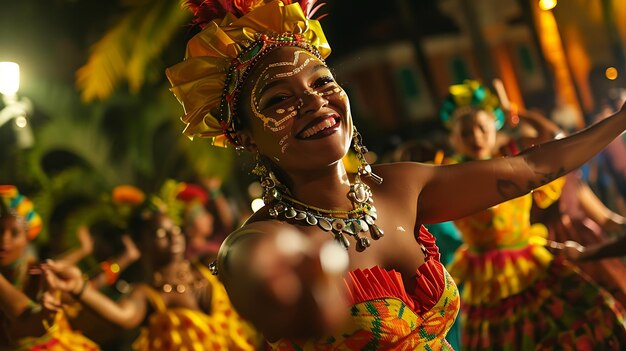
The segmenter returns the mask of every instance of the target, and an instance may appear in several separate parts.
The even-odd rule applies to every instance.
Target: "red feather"
[[[214,20],[224,18],[229,13],[239,17],[245,15],[235,4],[235,0],[184,0],[183,6],[189,9],[193,14],[193,23],[203,28],[209,23]],[[318,0],[298,0],[299,3],[306,17],[311,18],[326,3],[320,3],[316,6],[314,6]],[[289,5],[295,2],[291,0],[281,0],[285,5]],[[321,15],[315,19],[320,19],[326,16],[325,15]]]
[[[198,25],[203,28],[214,19],[220,19],[225,17],[227,13],[231,13],[236,14],[233,5],[232,0],[185,0],[182,6],[189,8],[193,15],[193,23]]]
[[[317,0],[300,0],[299,3],[304,13],[307,18],[311,19],[320,8],[326,4],[327,3],[321,3],[314,7],[315,3],[316,5]],[[326,15],[323,15],[315,19],[320,19]]]

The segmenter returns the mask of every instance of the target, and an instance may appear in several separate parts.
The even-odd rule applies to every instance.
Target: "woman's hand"
[[[579,261],[583,259],[583,255],[586,250],[586,248],[577,242],[573,241],[567,241],[563,244],[562,251],[561,251],[564,257],[572,261]]]
[[[349,264],[347,252],[335,242],[324,237],[310,238],[290,226],[282,226],[270,225],[257,222],[254,229],[245,227],[230,235],[220,251],[218,258],[218,271],[236,309],[263,332],[270,341],[283,337],[311,337],[331,334],[337,331],[347,319],[349,309],[343,276]]]
[[[51,260],[47,260],[46,264],[42,265],[47,283],[54,290],[61,290],[59,291],[70,293],[75,296],[79,295],[84,289],[86,283],[83,278],[82,273],[78,267],[61,262]]]
[[[616,214],[609,217],[603,226],[603,230],[607,233],[612,234],[626,234],[626,219],[623,217]]]
[[[128,234],[125,234],[121,236],[121,240],[125,248],[125,254],[129,261],[133,262],[138,260],[141,256],[141,252],[137,247],[135,243]]]
[[[81,225],[77,230],[77,236],[80,243],[81,248],[82,252],[85,256],[89,255],[93,252],[94,242],[93,238],[87,226]]]

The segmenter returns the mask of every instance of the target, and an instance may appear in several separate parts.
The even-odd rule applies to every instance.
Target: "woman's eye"
[[[331,76],[324,76],[322,77],[321,77],[316,80],[315,81],[312,87],[313,88],[319,88],[324,86],[330,83],[332,83],[334,82],[334,78]]]
[[[276,95],[267,100],[267,101],[265,104],[264,108],[270,107],[274,105],[278,104],[288,99],[289,97],[290,96],[282,95]]]

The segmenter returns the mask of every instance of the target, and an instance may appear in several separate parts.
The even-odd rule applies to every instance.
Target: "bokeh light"
[[[557,0],[539,0],[539,6],[541,10],[547,11],[553,9],[557,4]]]
[[[251,203],[251,207],[254,213],[255,212],[256,212],[264,206],[264,201],[260,198],[255,198]]]
[[[617,79],[618,75],[618,70],[614,67],[608,67],[605,71],[605,75],[607,79],[612,80],[613,80]]]
[[[22,128],[27,127],[25,126],[29,123],[28,122],[25,116],[19,116],[15,119],[15,123],[17,127]]]

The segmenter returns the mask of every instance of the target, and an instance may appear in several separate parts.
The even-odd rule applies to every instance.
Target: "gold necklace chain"
[[[313,206],[300,201],[286,194],[282,193],[281,195],[283,199],[285,199],[292,203],[297,204],[303,207],[308,210],[314,210],[320,213],[331,215],[343,215],[349,217],[353,215],[357,215],[365,213],[365,208],[356,208],[348,211],[344,210],[333,210],[325,209]]]

